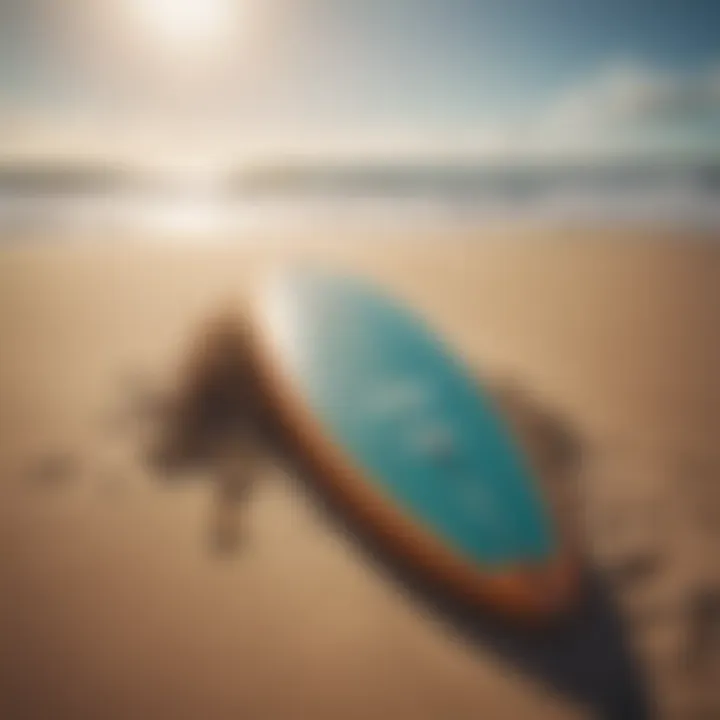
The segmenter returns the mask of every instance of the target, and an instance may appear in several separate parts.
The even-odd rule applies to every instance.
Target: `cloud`
[[[419,123],[415,125],[405,124],[350,128],[341,130],[320,132],[309,128],[293,138],[273,138],[265,142],[266,147],[285,149],[289,155],[322,157],[327,156],[340,160],[381,161],[386,157],[405,162],[436,158],[441,159],[491,155],[508,151],[514,141],[512,128],[491,124],[454,128],[450,131],[446,128],[428,128]],[[254,141],[255,148],[260,143]]]
[[[546,121],[561,127],[583,129],[623,128],[681,122],[711,115],[720,115],[720,68],[711,72],[683,75],[671,74],[638,63],[626,62],[615,62],[603,68],[593,76],[571,88],[549,109]]]
[[[420,117],[415,123],[321,127],[310,120],[305,128],[273,117],[274,123],[222,114],[183,126],[178,117],[146,112],[137,117],[110,112],[96,116],[53,118],[11,112],[0,106],[0,154],[44,154],[58,152],[71,155],[89,153],[105,157],[109,153],[131,158],[176,157],[179,152],[212,155],[226,161],[245,159],[250,161],[281,157],[308,160],[421,162],[434,159],[462,161],[548,159],[588,156],[606,157],[641,152],[663,152],[687,149],[720,152],[720,63],[695,73],[671,73],[640,62],[622,59],[609,62],[550,97],[546,103],[520,122],[478,121],[459,126],[428,126]]]
[[[661,112],[676,102],[677,89],[671,78],[629,65],[619,65],[605,70],[596,76],[582,82],[560,97],[555,106],[550,109],[547,120],[551,124],[571,128],[600,127],[638,121]]]
[[[668,72],[640,62],[619,59],[604,64],[558,93],[526,119],[513,123],[481,123],[465,128],[440,129],[433,133],[417,127],[379,128],[373,135],[360,131],[347,137],[343,145],[363,156],[473,158],[516,160],[589,156],[607,156],[704,149],[720,152],[720,63],[710,68],[684,74]],[[317,149],[329,147],[324,134]]]

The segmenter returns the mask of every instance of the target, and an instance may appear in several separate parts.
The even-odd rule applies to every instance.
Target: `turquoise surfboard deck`
[[[279,363],[300,398],[330,440],[389,502],[460,558],[486,571],[526,563],[536,566],[552,559],[558,550],[556,530],[524,454],[491,399],[472,374],[418,317],[373,287],[354,278],[317,271],[297,271],[277,278],[267,286],[263,301],[265,329]]]

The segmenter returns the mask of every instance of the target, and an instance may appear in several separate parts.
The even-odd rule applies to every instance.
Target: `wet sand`
[[[578,495],[576,511],[584,538],[630,626],[630,640],[664,718],[720,715],[720,448],[720,381],[720,247],[701,237],[594,231],[579,241],[576,233],[507,232],[485,237],[396,239],[368,244],[351,239],[201,246],[137,242],[109,247],[99,243],[6,245],[0,257],[0,718],[146,719],[447,718],[581,718],[587,713],[547,685],[513,669],[489,648],[469,644],[376,571],[277,463],[258,464],[258,480],[242,502],[237,552],[217,554],[211,546],[218,501],[202,470],[189,475],[187,483],[162,483],[140,455],[141,429],[122,415],[130,399],[152,401],[152,393],[171,384],[192,334],[217,308],[240,306],[255,278],[276,265],[307,257],[371,276],[422,310],[480,371],[511,385],[521,413],[546,412],[582,443],[581,464],[557,485]]]

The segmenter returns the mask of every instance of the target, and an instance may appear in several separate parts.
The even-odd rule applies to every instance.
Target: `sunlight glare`
[[[155,38],[183,50],[211,46],[230,31],[236,20],[235,5],[231,0],[131,0],[138,18]]]

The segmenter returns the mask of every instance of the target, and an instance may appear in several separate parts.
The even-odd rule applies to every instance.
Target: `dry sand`
[[[486,372],[510,380],[525,407],[541,407],[569,423],[567,430],[582,440],[582,465],[569,482],[578,483],[580,526],[629,623],[631,641],[663,718],[720,717],[720,397],[720,247],[703,238],[595,231],[579,241],[574,233],[506,232],[478,241],[472,237],[335,243],[271,241],[249,245],[102,244],[98,243],[6,245],[0,252],[0,718],[64,720],[384,719],[585,718],[582,708],[500,660],[491,649],[466,643],[380,575],[276,466],[262,466],[262,476],[242,509],[239,552],[218,558],[208,548],[215,501],[207,482],[168,487],[140,460],[137,428],[122,421],[122,409],[129,397],[168,383],[193,331],[217,306],[239,304],[259,271],[308,255],[374,277],[422,309],[462,352]]]

